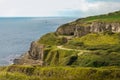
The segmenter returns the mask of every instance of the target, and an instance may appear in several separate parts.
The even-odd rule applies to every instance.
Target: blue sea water
[[[11,64],[14,58],[18,57],[19,56],[27,51],[28,51],[31,42],[40,38],[40,36],[41,36],[46,33],[55,31],[60,25],[65,23],[70,22],[76,19],[77,18],[70,18],[54,17],[32,17],[28,18],[27,16],[27,18],[23,17],[19,18],[17,17],[15,18],[0,18],[0,66],[7,65]]]

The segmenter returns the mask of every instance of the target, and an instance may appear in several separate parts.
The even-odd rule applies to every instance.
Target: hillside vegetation
[[[0,79],[3,80],[119,80],[120,78],[120,76],[119,71],[120,73],[120,68],[118,67],[105,67],[97,68],[85,67],[87,68],[79,67],[47,67],[31,66],[19,66],[21,65],[16,66],[12,65],[14,66],[2,67],[0,69]]]
[[[86,18],[78,19],[76,20],[77,24],[79,22],[91,22],[96,21],[109,22],[120,22],[120,11],[115,11],[117,12],[114,12],[106,14],[95,16],[91,16]]]
[[[41,48],[41,44],[44,45],[44,49],[42,46],[44,52],[44,56],[42,57],[43,61],[42,62],[44,63],[42,67],[37,65],[29,65],[31,66],[25,65],[13,65],[6,67],[0,67],[0,80],[120,80],[120,32],[114,32],[106,30],[105,31],[96,33],[97,32],[90,32],[83,34],[82,32],[83,36],[74,36],[75,27],[79,25],[79,29],[84,30],[84,33],[88,31],[85,29],[88,29],[92,22],[101,22],[98,28],[101,29],[100,27],[103,23],[108,23],[108,24],[104,24],[104,27],[102,25],[102,30],[110,23],[114,23],[120,22],[120,11],[116,11],[118,12],[115,12],[103,15],[93,16],[89,16],[91,17],[77,19],[77,20],[70,23],[65,24],[59,27],[59,32],[64,34],[58,34],[56,30],[56,32],[48,33],[44,35],[32,45],[30,49],[26,55],[25,58],[27,58],[34,59],[34,55],[36,57],[37,55],[37,58],[35,58],[36,62],[38,57],[40,58],[37,60],[41,60],[40,53]],[[120,27],[118,23],[117,26],[116,30]],[[115,24],[111,24],[113,25],[113,27],[117,25]],[[88,28],[84,28],[87,24]],[[64,31],[69,31],[67,32]],[[32,54],[32,58],[31,57]]]
[[[67,38],[72,35],[61,35],[54,33],[49,33],[41,37],[38,41],[38,43],[40,43],[45,44],[47,49],[49,48],[49,49],[45,55],[45,57],[44,59],[47,64],[50,65],[54,63],[54,65],[62,64],[62,66],[68,65],[69,62],[71,64],[69,65],[80,66],[96,67],[105,66],[120,66],[120,58],[119,60],[120,54],[120,33],[115,33],[108,31],[104,31],[106,32],[96,33],[90,33],[85,35],[81,37],[74,37],[74,36],[70,39]],[[115,12],[103,15],[93,16],[85,18],[82,18],[77,20],[70,23],[69,23],[62,25],[62,28],[66,28],[66,26],[68,26],[72,24],[81,25],[87,24],[91,24],[91,22],[98,21],[98,22],[100,21],[109,23],[118,22],[120,21],[120,11],[117,11]],[[77,49],[82,51],[71,50],[73,51],[71,51],[58,49],[57,45],[58,46],[60,46],[61,45],[66,48],[71,49]],[[64,53],[68,56],[63,57],[60,56],[65,54]],[[83,51],[86,50],[90,50],[86,52]],[[54,49],[52,48],[54,45]],[[66,62],[68,63],[63,63]],[[82,55],[79,55],[80,54]]]
[[[111,66],[120,66],[120,58],[119,60],[120,54],[120,34],[118,33],[111,33],[113,34],[108,33],[104,33],[96,34],[94,33],[83,36],[84,37],[73,38],[67,42],[63,44],[62,41],[61,36],[59,39],[59,35],[57,35],[55,36],[56,40],[53,39],[54,37],[52,38],[52,36],[56,34],[54,33],[50,33],[49,37],[51,37],[50,39],[47,38],[48,34],[43,36],[38,43],[42,43],[42,40],[46,42],[43,42],[43,44],[47,44],[46,45],[44,56],[44,60],[46,65],[49,66],[69,66],[67,65],[71,66],[92,67]],[[62,46],[68,48],[66,49],[58,49],[60,48],[56,47],[60,45],[64,45]],[[87,52],[84,50],[88,50]],[[72,50],[69,50],[70,49]]]
[[[60,27],[65,28],[68,26],[74,26],[72,25],[83,26],[88,26],[93,22],[100,22],[109,23],[120,22],[120,11],[115,11],[117,12],[114,12],[106,14],[94,16],[90,16],[85,18],[80,18],[72,22],[61,25]]]

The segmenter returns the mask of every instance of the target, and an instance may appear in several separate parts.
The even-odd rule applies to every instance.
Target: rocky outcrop
[[[30,47],[29,51],[18,58],[14,59],[14,64],[27,65],[27,64],[30,65],[41,65],[42,67],[43,63],[43,59],[44,49],[44,45],[40,44],[39,44],[36,42],[32,42]]]
[[[94,22],[89,25],[83,26],[81,23],[81,27],[79,23],[79,27],[76,23],[76,25],[74,24],[75,25],[66,24],[62,26],[57,29],[56,33],[62,35],[70,35],[78,37],[83,36],[89,33],[98,33],[107,31],[114,32],[120,32],[120,23],[112,23],[98,22]],[[44,63],[43,59],[44,55],[44,45],[40,44],[36,41],[34,42],[32,42],[30,47],[29,51],[20,57],[14,60],[14,64],[19,64],[24,65],[22,64],[29,65],[43,65]],[[68,39],[64,38],[62,39],[65,44],[67,41],[67,40]]]
[[[90,32],[96,32],[97,33],[107,31],[116,32],[120,32],[120,23],[115,22],[117,23],[111,23],[97,22],[93,22],[90,26]]]
[[[80,36],[78,37],[83,36],[89,33],[96,33],[108,31],[113,32],[120,32],[120,23],[118,22],[111,23],[99,22],[92,22],[92,23],[88,25],[84,25],[84,27],[82,24],[78,24],[83,26],[77,26],[77,24],[75,25],[69,25],[71,24],[67,25],[66,24],[66,28],[65,26],[61,26],[57,29],[56,33],[62,35],[69,35]]]
[[[44,46],[39,44],[36,42],[32,42],[31,45],[29,52],[28,50],[29,56],[29,58],[35,60],[43,60],[43,52],[44,54],[43,50]]]
[[[65,24],[57,28],[56,32],[57,34],[66,35],[74,35],[74,33],[76,26],[75,25],[71,25],[67,24],[69,25]]]
[[[41,40],[42,40],[44,44],[51,45],[46,47],[51,47],[53,45],[62,45],[66,43],[70,40],[75,37],[80,37],[90,33],[94,33],[107,32],[116,32],[114,33],[120,32],[120,23],[119,19],[118,19],[115,17],[120,15],[120,11],[117,12],[111,13],[106,15],[94,16],[92,17],[82,18],[70,23],[65,24],[61,26],[56,30],[55,34],[48,33],[46,36],[41,38]],[[24,65],[22,64],[35,65],[33,64],[39,65],[43,65],[44,62],[44,65],[49,64],[55,63],[54,62],[54,61],[58,63],[57,61],[59,60],[59,53],[58,51],[52,52],[54,51],[47,52],[50,50],[44,50],[44,45],[41,44],[35,41],[36,42],[32,42],[29,51],[20,57],[14,60],[14,64],[20,64]],[[106,17],[107,21],[104,22],[104,17]],[[45,43],[48,41],[49,39],[49,43]],[[45,59],[47,55],[48,55],[47,59]],[[108,19],[110,19],[110,18],[111,17],[112,21]],[[57,55],[57,59],[56,59],[55,55],[56,57]],[[43,62],[43,58],[44,56],[44,60]],[[112,18],[113,16],[115,19]],[[69,35],[67,36],[64,35]],[[52,60],[53,57],[53,62]],[[48,54],[49,52],[49,56]],[[55,56],[53,56],[54,54]],[[61,36],[62,35],[64,36]]]

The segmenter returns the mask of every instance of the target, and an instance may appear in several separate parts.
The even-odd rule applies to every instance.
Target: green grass
[[[118,33],[118,35],[114,34],[113,35],[109,35],[105,34],[107,35],[101,34],[89,34],[87,35],[86,35],[80,38],[74,38],[73,41],[78,42],[83,42],[84,45],[92,45],[90,46],[95,45],[104,45],[109,44],[110,45],[119,44],[120,42],[120,38]]]
[[[36,66],[31,66],[27,65],[25,66],[17,65],[13,65],[6,67],[0,67],[0,80],[119,80],[120,78],[120,33],[115,33],[115,34],[107,32],[103,32],[105,33],[93,34],[95,33],[85,35],[85,36],[77,38],[74,38],[66,43],[66,39],[65,36],[60,37],[58,34],[54,33],[49,33],[44,35],[38,40],[38,44],[45,44],[44,55],[44,62],[45,66],[44,67]],[[108,22],[106,23],[115,22],[120,22],[120,11],[112,13],[111,13],[104,15],[93,16],[76,20],[76,21],[62,25],[61,27],[65,28],[71,26],[77,25],[78,26],[85,26],[85,25],[89,26],[92,22],[96,21],[101,22]],[[64,47],[71,48],[73,48],[70,50],[66,50],[57,48],[58,45],[64,45]],[[83,54],[77,55],[83,51],[77,51],[77,49],[86,50],[88,50],[88,52],[83,52]],[[76,50],[71,50],[74,49]]]
[[[92,34],[88,34],[82,37],[76,38],[74,38],[71,40],[66,44],[65,45],[66,47],[75,48],[81,48],[82,49],[84,47],[92,47],[90,48],[95,47],[93,48],[97,47],[95,48],[102,47],[107,47],[105,48],[109,47],[113,47],[115,45],[119,46],[117,45],[120,44],[120,34],[118,33],[113,34],[109,34],[99,33],[100,34],[90,33]]]
[[[82,18],[80,18],[72,22],[61,25],[59,28],[62,28],[64,31],[66,27],[67,28],[69,29],[69,27],[73,26],[71,27],[75,28],[75,26],[88,27],[89,26],[94,22],[98,22],[111,23],[117,23],[115,22],[120,23],[120,11],[115,11],[117,12],[114,12],[106,14],[101,15],[93,16]]]
[[[75,61],[74,62],[72,65],[77,66],[95,67],[108,66],[120,66],[120,58],[119,60],[120,54],[120,37],[119,33],[111,34],[105,34],[101,33],[99,34],[89,34],[79,38],[74,38],[68,42],[68,43],[64,45],[64,47],[76,49],[87,50],[89,50],[89,52],[84,52],[82,55],[78,56],[77,55],[77,60]]]
[[[63,44],[67,41],[66,40],[64,37],[60,37],[55,33],[48,33],[44,35],[38,40],[38,43],[47,45],[48,46],[62,45]]]
[[[65,66],[70,65],[70,62],[72,65],[71,58],[75,56],[75,58],[78,52],[77,51],[69,50],[63,50],[55,48],[50,49],[52,48],[48,49],[46,49],[44,55],[44,59],[45,65],[50,66]]]
[[[38,43],[40,43],[48,45],[54,45],[58,44],[58,38],[56,34],[54,33],[48,33],[44,35],[39,39]]]
[[[100,50],[97,50],[99,51],[93,51],[85,53],[79,56],[78,56],[77,60],[71,65],[81,66],[88,67],[88,66],[90,67],[94,67],[109,66],[120,66],[120,61],[119,56],[120,58],[120,53],[118,52],[109,52],[102,50],[104,51]]]
[[[57,47],[59,41],[57,40],[61,40],[59,36],[54,33],[49,33],[42,37],[42,38],[37,42],[42,43],[50,46],[46,46],[44,50],[44,64],[47,66],[76,66],[93,67],[110,66],[120,66],[120,58],[119,60],[120,54],[120,33],[114,33],[104,32],[106,33],[101,33],[97,34],[93,33],[86,35],[82,37],[76,38],[74,38],[63,45],[68,48],[69,48],[85,50],[85,49],[90,51],[88,52],[84,52],[82,55],[78,56],[78,54],[82,52],[73,50],[68,50],[58,49]]]
[[[119,60],[120,54],[120,48],[119,44],[118,46],[112,46],[110,47],[109,45],[105,47],[102,46],[100,47],[97,46],[97,47],[90,46],[85,49],[89,49],[89,51],[88,52],[84,52],[80,55],[77,55],[83,51],[67,50],[58,49],[55,47],[51,49],[51,48],[45,50],[44,56],[44,60],[45,66],[73,66],[88,67],[94,67],[109,66],[120,66],[120,58]]]
[[[95,21],[106,22],[120,22],[120,11],[117,11],[115,12],[103,15],[93,16],[92,16],[85,18],[76,20],[76,22],[91,22]]]
[[[23,66],[17,65],[19,66],[13,65],[12,66],[8,66],[4,71],[0,71],[0,79],[3,80],[119,80],[120,78],[120,68],[118,67],[103,67],[99,68],[83,67],[85,68],[81,67],[47,67],[31,66]],[[31,75],[29,71],[28,70],[28,69],[32,69],[32,73]],[[34,72],[33,70],[34,68]]]

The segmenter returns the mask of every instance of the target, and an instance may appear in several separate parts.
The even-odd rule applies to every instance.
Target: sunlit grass
[[[31,66],[26,67],[28,66],[23,67],[25,66],[14,66],[16,65],[12,66],[6,67],[7,69],[5,71],[1,71],[0,74],[0,79],[3,80],[92,80],[90,79],[95,80],[119,80],[120,68],[118,67],[105,67],[97,68],[85,67],[87,68],[83,67],[47,67]],[[29,71],[27,71],[30,67],[34,69],[34,71],[33,71],[31,75]],[[22,67],[22,69],[24,70],[20,71]]]

